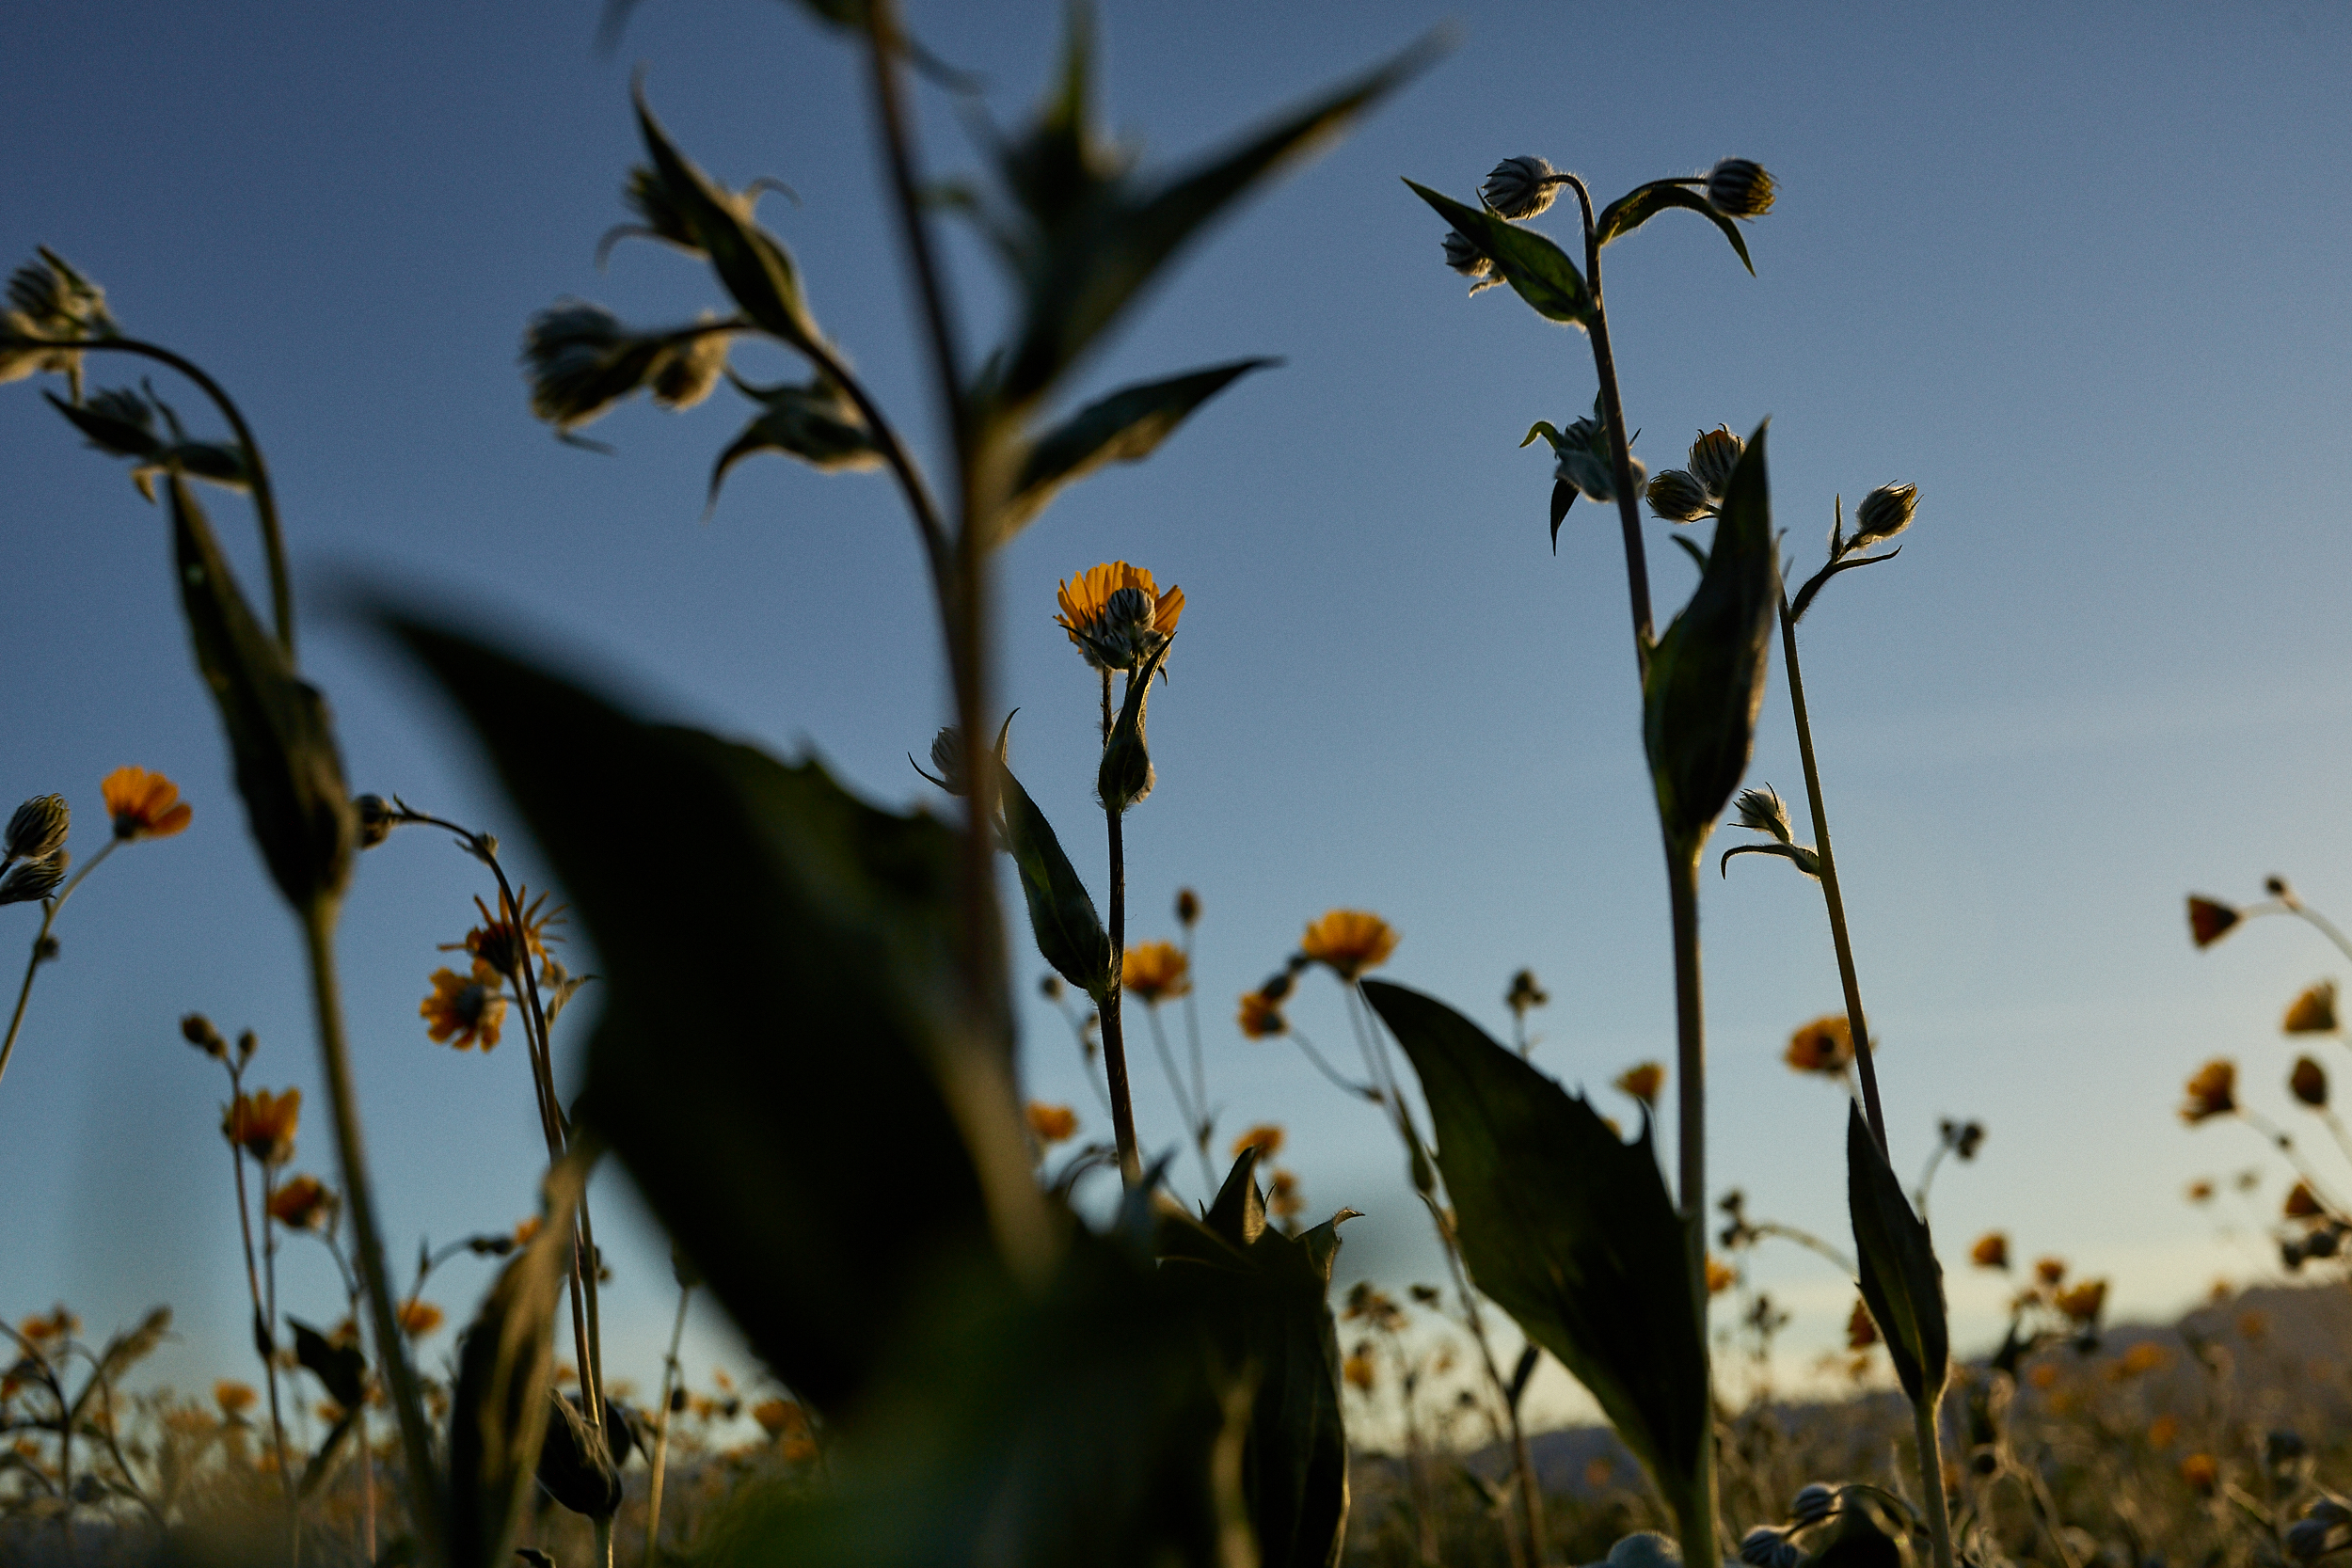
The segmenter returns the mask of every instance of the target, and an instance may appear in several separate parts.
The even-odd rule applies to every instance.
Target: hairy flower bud
[[[385,841],[398,822],[393,808],[379,795],[366,794],[355,798],[352,802],[358,829],[358,847],[362,850],[377,847]]]
[[[1670,468],[1650,479],[1645,495],[1653,513],[1661,518],[1677,523],[1688,523],[1714,514],[1715,510],[1704,485],[1689,472]]]
[[[1792,828],[1785,805],[1775,792],[1768,786],[1763,789],[1743,789],[1737,798],[1738,826],[1747,830],[1766,832],[1783,844],[1793,843]]]
[[[68,803],[61,795],[50,794],[28,799],[13,813],[6,831],[4,852],[8,861],[45,859],[63,847],[69,832],[71,812]]]
[[[1705,192],[1710,204],[1731,217],[1753,218],[1765,214],[1772,206],[1776,193],[1773,180],[1764,168],[1750,160],[1732,158],[1720,161],[1709,172]]]
[[[730,342],[728,334],[711,330],[678,345],[660,363],[651,379],[652,398],[657,404],[679,412],[697,405],[712,392],[727,364]]]
[[[1881,542],[1900,533],[1911,525],[1916,505],[1917,488],[1915,484],[1883,484],[1866,496],[1856,512],[1856,530],[1850,542],[1851,547],[1859,548]]]
[[[1481,190],[1486,203],[1503,217],[1516,221],[1538,215],[1547,210],[1556,198],[1560,185],[1551,180],[1555,172],[1548,161],[1533,155],[1506,158],[1492,170]]]
[[[1714,431],[1700,433],[1690,449],[1687,463],[1688,471],[1704,488],[1710,500],[1719,502],[1726,496],[1730,478],[1744,451],[1744,441],[1725,426],[1719,425]]]
[[[65,850],[59,849],[50,856],[36,860],[20,861],[0,879],[0,905],[45,899],[53,894],[65,878],[70,857]]]
[[[942,727],[937,733],[928,753],[937,773],[932,782],[951,795],[961,797],[968,794],[968,784],[964,772],[964,748],[960,729],[953,725]]]
[[[1187,887],[1179,889],[1175,902],[1175,913],[1181,925],[1188,928],[1196,924],[1200,918],[1201,907],[1199,895],[1193,889]]]
[[[1491,275],[1493,265],[1492,259],[1473,242],[1456,230],[1448,230],[1441,243],[1445,265],[1464,277],[1474,279],[1486,278]]]

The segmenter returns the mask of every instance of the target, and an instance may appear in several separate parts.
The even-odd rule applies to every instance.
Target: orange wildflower
[[[1252,1126],[1234,1140],[1231,1149],[1231,1156],[1237,1160],[1246,1149],[1254,1147],[1259,1149],[1262,1158],[1270,1159],[1282,1148],[1285,1137],[1283,1129],[1279,1125],[1263,1123]]]
[[[469,975],[462,976],[448,969],[437,970],[429,979],[435,990],[421,1003],[420,1015],[428,1022],[428,1037],[436,1043],[449,1043],[458,1050],[469,1049],[478,1039],[485,1053],[498,1043],[507,1004],[499,972],[483,958],[475,958]]]
[[[1287,1032],[1287,1024],[1278,1003],[1257,990],[1242,994],[1237,1024],[1248,1038],[1260,1039],[1281,1036]]]
[[[1175,633],[1185,601],[1181,589],[1173,585],[1162,594],[1149,570],[1120,562],[1100,564],[1058,584],[1059,613],[1056,619],[1094,669],[1132,670]]]
[[[1857,1300],[1850,1315],[1847,1329],[1847,1339],[1850,1351],[1860,1353],[1878,1343],[1880,1337],[1878,1328],[1864,1301]]]
[[[493,916],[478,895],[473,901],[483,917],[483,925],[469,929],[459,943],[439,944],[439,951],[463,951],[486,963],[501,975],[517,974],[527,961],[544,961],[548,957],[547,942],[564,940],[548,928],[566,920],[564,907],[547,910],[548,894],[528,902],[516,919],[501,918],[513,911],[502,894],[501,916]],[[528,887],[518,890],[517,898],[528,897]]]
[[[192,817],[192,806],[179,800],[178,786],[164,774],[127,765],[108,774],[102,783],[102,796],[113,821],[114,836],[119,840],[171,836],[186,829]]]
[[[778,1398],[765,1401],[754,1406],[751,1413],[754,1419],[771,1439],[791,1436],[804,1436],[809,1432],[805,1413],[796,1402]]]
[[[1627,1070],[1614,1080],[1613,1087],[1653,1108],[1664,1083],[1665,1070],[1661,1064],[1653,1062],[1641,1064]]]
[[[2186,1099],[2180,1111],[2183,1120],[2193,1125],[2213,1117],[2232,1114],[2236,1108],[2234,1099],[2234,1065],[2227,1059],[2217,1058],[2207,1063],[2188,1080],[2185,1089]]]
[[[2130,1346],[2116,1362],[2115,1370],[2120,1377],[2134,1377],[2160,1370],[2168,1364],[2169,1358],[2162,1347],[2152,1341],[2142,1341]]]
[[[1290,1171],[1278,1169],[1272,1173],[1265,1197],[1267,1211],[1277,1220],[1288,1222],[1296,1218],[1305,1209],[1305,1197],[1296,1178]]]
[[[2336,986],[2332,980],[2324,980],[2308,988],[2296,998],[2283,1016],[2281,1027],[2288,1034],[2334,1033],[2338,1027],[2336,1008]]]
[[[302,1094],[298,1088],[290,1088],[276,1096],[265,1090],[238,1094],[233,1103],[225,1109],[221,1131],[228,1139],[265,1164],[286,1164],[293,1158]]]
[[[1078,1119],[1073,1110],[1067,1105],[1053,1105],[1039,1101],[1029,1101],[1025,1112],[1028,1128],[1041,1144],[1049,1146],[1068,1140],[1074,1135],[1078,1126]]]
[[[1365,970],[1382,965],[1394,951],[1400,935],[1380,917],[1369,911],[1334,909],[1309,926],[1302,939],[1301,949],[1308,958],[1326,964],[1345,982],[1354,983]]]
[[[1853,1060],[1854,1053],[1850,1022],[1844,1015],[1825,1015],[1804,1025],[1792,1034],[1783,1058],[1793,1070],[1842,1077]]]
[[[445,1322],[442,1309],[431,1303],[412,1298],[401,1304],[397,1312],[398,1323],[403,1333],[412,1338],[421,1338],[431,1334]]]
[[[1976,1266],[1991,1269],[2007,1270],[2010,1261],[2006,1236],[1998,1231],[1987,1233],[1975,1243],[1970,1253],[1971,1260]]]
[[[230,1418],[238,1417],[254,1406],[259,1399],[256,1390],[244,1383],[229,1380],[215,1382],[214,1392],[215,1401],[224,1415]]]
[[[1343,1366],[1343,1380],[1349,1385],[1367,1394],[1374,1390],[1375,1380],[1375,1370],[1372,1360],[1367,1354],[1358,1354],[1347,1357]]]
[[[1737,1271],[1711,1255],[1706,1259],[1706,1283],[1708,1293],[1711,1296],[1721,1294],[1732,1288],[1737,1279]]]
[[[2061,1259],[2055,1257],[2045,1257],[2036,1261],[2034,1274],[2041,1284],[2054,1288],[2062,1281],[2067,1272],[2067,1264]]]
[[[2108,1283],[2103,1278],[2084,1282],[2056,1294],[2054,1306],[2071,1321],[2087,1326],[2096,1323],[2103,1309]]]
[[[316,1178],[306,1174],[296,1176],[277,1187],[268,1199],[267,1210],[270,1217],[295,1229],[322,1227],[332,1220],[338,1202],[336,1195]]]
[[[1132,944],[1123,953],[1121,983],[1122,990],[1150,1005],[1185,995],[1191,989],[1188,958],[1181,948],[1166,941]]]
[[[2027,1380],[2034,1388],[2044,1391],[2051,1389],[2058,1383],[2062,1374],[2059,1368],[2054,1363],[2043,1361],[2032,1367],[2027,1375]]]
[[[2179,1465],[2179,1474],[2184,1482],[2202,1496],[2211,1497],[2217,1489],[2218,1479],[2218,1465],[2212,1455],[2201,1452],[2187,1456]]]
[[[2187,900],[2187,911],[2193,943],[2200,948],[2207,947],[2217,941],[2244,918],[2236,908],[2206,897],[2191,895]]]

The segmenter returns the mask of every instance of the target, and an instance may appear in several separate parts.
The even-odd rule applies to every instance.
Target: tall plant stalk
[[[1135,1125],[1123,1026],[1123,983],[1126,887],[1123,836],[1123,813],[1119,803],[1105,802],[1108,879],[1108,934],[1110,959],[1103,995],[1097,1002],[1102,1022],[1105,1074],[1111,1101],[1115,1141],[1122,1180],[1131,1187],[1140,1182],[1142,1174]],[[1106,747],[1113,730],[1112,674],[1107,667],[1101,672],[1101,734]]]

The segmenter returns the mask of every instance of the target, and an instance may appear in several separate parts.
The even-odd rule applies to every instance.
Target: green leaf
[[[660,199],[691,231],[723,283],[743,312],[762,328],[790,345],[804,348],[821,336],[806,310],[796,268],[787,248],[751,218],[748,198],[726,194],[675,147],[652,114],[640,83],[631,89],[641,131],[660,186]]]
[[[531,1497],[548,1414],[557,1308],[572,1266],[576,1233],[573,1217],[587,1177],[587,1162],[573,1156],[553,1166],[544,1185],[542,1222],[534,1237],[509,1260],[488,1291],[463,1339],[451,1405],[449,1445],[451,1546],[453,1568],[504,1568],[517,1526]]]
[[[1194,410],[1247,372],[1280,362],[1262,356],[1208,368],[1171,378],[1127,387],[1088,406],[1034,443],[1014,485],[1012,498],[999,517],[995,543],[1002,544],[1035,516],[1062,487],[1109,463],[1136,463],[1152,452]]]
[[[1605,208],[1595,225],[1600,244],[1604,245],[1636,229],[1662,211],[1679,209],[1695,212],[1714,222],[1754,277],[1753,263],[1736,222],[1708,202],[1702,194],[1680,182],[1668,180],[1644,184]]]
[[[298,911],[338,898],[348,881],[358,833],[326,704],[319,690],[299,679],[282,644],[261,628],[234,580],[208,522],[184,479],[175,470],[167,481],[174,530],[177,574],[199,669],[221,714],[250,828],[279,891]]]
[[[1025,311],[996,391],[1006,407],[1018,410],[1036,401],[1121,315],[1164,264],[1196,234],[1252,187],[1334,139],[1376,101],[1423,68],[1436,54],[1429,40],[1411,46],[1381,66],[1285,117],[1235,147],[1153,188],[1140,188],[1125,175],[1122,160],[1099,149],[1085,97],[1088,64],[1081,22],[1073,22],[1073,40],[1060,90],[1031,146],[1008,150],[1005,179],[1023,207],[1023,232],[1000,243],[1018,273]]]
[[[1062,977],[1101,1003],[1107,997],[1111,977],[1112,948],[1091,896],[1059,843],[1050,822],[1009,768],[998,767],[1006,846],[1018,868],[1031,927],[1041,956]]]
[[[1777,567],[1772,536],[1764,426],[1757,427],[1734,470],[1699,583],[1651,655],[1645,689],[1645,743],[1664,830],[1678,852],[1694,859],[1747,768],[1764,689],[1777,605]]]
[[[1583,325],[1592,309],[1589,289],[1574,261],[1555,244],[1538,231],[1513,224],[1486,209],[1466,205],[1408,179],[1405,182],[1464,236],[1492,260],[1496,269],[1522,299],[1548,320],[1572,325]]]
[[[289,1318],[294,1336],[297,1363],[316,1376],[328,1396],[346,1410],[356,1410],[365,1402],[368,1364],[364,1354],[357,1343],[336,1344],[314,1327],[297,1319]]]
[[[1902,1386],[1914,1404],[1931,1408],[1940,1399],[1949,1373],[1949,1349],[1942,1270],[1934,1255],[1929,1228],[1913,1211],[1897,1178],[1867,1130],[1858,1108],[1850,1105],[1848,1136],[1849,1202],[1859,1263],[1861,1292],[1882,1334]]]
[[[714,508],[725,475],[739,461],[757,451],[775,451],[796,457],[825,473],[877,468],[883,459],[858,408],[831,379],[820,373],[806,384],[760,388],[737,381],[738,388],[762,404],[763,409],[719,456],[710,478],[708,502]]]
[[[1689,1270],[1692,1236],[1661,1182],[1647,1120],[1634,1144],[1622,1143],[1582,1097],[1574,1097],[1445,1005],[1394,984],[1366,980],[1362,990],[1411,1059],[1433,1117],[1438,1166],[1453,1204],[1464,1259],[1475,1283],[1589,1389],[1678,1517],[1704,1490],[1710,1417],[1704,1327]]]
[[[1038,1196],[1000,1048],[966,1036],[957,959],[955,832],[928,816],[884,813],[848,795],[815,760],[790,765],[701,732],[642,721],[576,685],[450,632],[395,618],[395,628],[468,716],[592,938],[605,980],[605,1008],[588,1050],[582,1116],[610,1140],[651,1205],[778,1377],[829,1416],[856,1399],[937,1274],[960,1259],[993,1267],[991,1198],[1001,1245],[1029,1244],[1019,1199]]]

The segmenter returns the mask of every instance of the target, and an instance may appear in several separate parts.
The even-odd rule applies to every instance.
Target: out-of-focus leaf
[[[1537,313],[1553,322],[1581,325],[1591,310],[1590,292],[1576,263],[1554,243],[1537,231],[1509,222],[1489,210],[1462,203],[1408,179],[1405,182],[1460,233],[1492,260],[1495,269]]]
[[[1164,1273],[1191,1304],[1219,1365],[1245,1372],[1255,1389],[1242,1461],[1242,1487],[1263,1568],[1329,1568],[1341,1560],[1349,1504],[1346,1442],[1342,1415],[1340,1354],[1327,1296],[1342,1221],[1357,1214],[1348,1209],[1295,1239],[1269,1226],[1253,1171],[1262,1151],[1254,1145],[1243,1150],[1206,1217],[1198,1223],[1175,1214],[1163,1218],[1158,1243]]]
[[[365,1402],[368,1363],[358,1343],[338,1344],[312,1326],[297,1319],[291,1319],[297,1363],[316,1376],[331,1399],[346,1410],[358,1409]]]
[[[1062,848],[1051,824],[1009,768],[998,768],[1006,845],[1019,871],[1031,928],[1042,958],[1066,980],[1100,1002],[1107,996],[1111,976],[1112,947],[1090,895]]]
[[[806,384],[756,388],[737,380],[737,386],[764,408],[718,457],[709,483],[709,505],[714,508],[725,475],[741,459],[758,451],[780,451],[798,458],[823,473],[870,469],[882,465],[882,454],[860,412],[837,385],[820,372]]]
[[[575,1402],[550,1388],[545,1439],[538,1455],[535,1474],[542,1487],[564,1509],[593,1519],[609,1519],[617,1511],[625,1495],[617,1465],[607,1443]]]
[[[79,1424],[93,1397],[111,1397],[105,1393],[120,1377],[155,1350],[169,1331],[172,1316],[169,1307],[152,1308],[135,1328],[115,1334],[101,1352],[88,1380],[72,1402],[69,1424]]]
[[[297,1497],[306,1500],[312,1496],[332,1472],[336,1457],[344,1442],[356,1428],[359,1418],[359,1408],[344,1407],[326,1435],[306,1464],[296,1488]]]
[[[1848,1147],[1850,1212],[1857,1248],[1862,1295],[1878,1325],[1905,1392],[1915,1404],[1931,1405],[1941,1396],[1948,1376],[1948,1337],[1942,1273],[1927,1225],[1914,1212],[1898,1180],[1869,1132],[1858,1108],[1850,1106]]]
[[[1111,462],[1133,463],[1150,455],[1191,412],[1244,374],[1280,361],[1262,356],[1212,367],[1168,379],[1127,387],[1088,406],[1037,441],[1023,466],[1012,497],[999,519],[995,543],[1001,544],[1032,519],[1063,486]]]
[[[1147,188],[1126,175],[1124,159],[1102,148],[1086,98],[1089,69],[1083,16],[1073,16],[1073,39],[1058,90],[1031,137],[1003,150],[999,166],[1021,211],[999,228],[999,245],[1013,264],[1025,303],[1021,324],[995,390],[1006,407],[1019,411],[1041,397],[1132,302],[1152,277],[1189,239],[1254,185],[1338,135],[1372,103],[1425,66],[1437,51],[1429,41],[1412,46],[1388,62],[1182,175]]]
[[[1604,245],[1640,227],[1659,213],[1671,209],[1691,210],[1709,219],[1719,228],[1753,277],[1753,263],[1736,222],[1708,202],[1701,192],[1677,181],[1661,181],[1643,184],[1605,208],[1595,224],[1600,243]]]
[[[1553,550],[1557,554],[1557,535],[1565,517],[1577,498],[1578,492],[1574,485],[1564,480],[1556,480],[1551,494],[1549,504],[1549,519],[1550,534]]]
[[[208,522],[183,478],[174,471],[167,482],[174,530],[177,576],[199,669],[221,714],[250,828],[279,891],[298,911],[339,897],[348,879],[358,834],[326,704],[319,690],[299,679],[283,646],[262,628],[237,587]]]
[[[1772,543],[1763,425],[1750,438],[1731,478],[1699,584],[1652,652],[1645,691],[1645,743],[1663,826],[1677,850],[1694,859],[1747,768],[1764,688],[1777,602],[1777,565]]]
[[[1590,1390],[1677,1513],[1705,1490],[1710,1412],[1703,1323],[1689,1272],[1689,1230],[1662,1186],[1646,1118],[1639,1140],[1623,1144],[1595,1111],[1443,1004],[1391,983],[1366,981],[1364,993],[1403,1047],[1418,1075],[1434,1121],[1438,1164],[1454,1207],[1464,1259],[1476,1284]]]
[[[463,1338],[452,1402],[449,1439],[451,1549],[453,1568],[503,1568],[536,1472],[551,1394],[555,1312],[573,1262],[575,1209],[586,1181],[587,1163],[574,1156],[555,1164],[546,1180],[542,1221],[537,1233],[501,1270]]]
[[[745,314],[765,330],[792,346],[806,346],[821,336],[808,313],[794,263],[783,245],[751,218],[749,197],[725,192],[675,148],[653,115],[640,83],[632,94],[642,134],[660,183],[660,198],[692,233],[725,288]]]
[[[248,490],[251,477],[242,449],[229,444],[188,439],[174,418],[167,436],[154,429],[155,405],[126,388],[97,392],[86,404],[75,404],[44,392],[51,404],[84,435],[94,451],[133,460],[132,477],[145,499],[154,502],[153,479],[174,468],[230,489]]]
[[[596,944],[606,1006],[589,1046],[582,1114],[610,1142],[667,1227],[780,1379],[830,1416],[854,1400],[941,1269],[992,1253],[989,1192],[1038,1199],[1009,1084],[988,1051],[959,1037],[953,831],[928,816],[887,814],[849,796],[815,760],[791,765],[699,732],[642,722],[575,685],[451,633],[408,621],[395,627],[469,718]],[[1002,1207],[997,1236],[1005,1241],[1021,1212]]]

